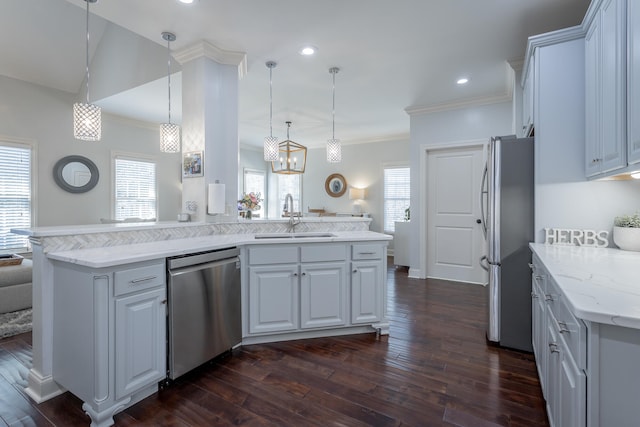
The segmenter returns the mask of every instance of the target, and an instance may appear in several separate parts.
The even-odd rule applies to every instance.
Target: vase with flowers
[[[261,209],[260,202],[262,202],[261,193],[250,192],[249,194],[245,193],[239,201],[238,199],[238,210],[241,216],[247,219],[251,219],[253,211],[257,211]]]

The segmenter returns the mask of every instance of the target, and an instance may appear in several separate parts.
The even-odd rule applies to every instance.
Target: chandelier
[[[289,139],[289,130],[292,122],[287,121],[287,140],[279,143],[278,150],[278,159],[271,162],[272,170],[273,173],[284,174],[302,174],[305,170],[307,148],[304,146]]]

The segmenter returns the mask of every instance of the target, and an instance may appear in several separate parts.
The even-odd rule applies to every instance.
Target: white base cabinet
[[[534,312],[533,343],[535,358],[546,403],[549,422],[552,427],[599,426],[634,427],[640,418],[640,407],[638,399],[640,395],[640,370],[637,365],[640,358],[640,330],[621,326],[584,321],[575,317],[561,289],[534,252],[533,259],[533,290],[532,295]],[[544,327],[544,334],[536,333],[539,327]],[[544,322],[536,322],[539,316],[544,316]],[[540,299],[545,301],[544,305],[537,304]]]
[[[92,418],[92,426],[108,426],[113,424],[113,415],[156,391],[159,382],[166,377],[166,293],[165,264],[163,260],[139,263],[104,269],[92,269],[72,264],[55,262],[54,275],[53,377],[56,382],[84,401],[83,410]]]
[[[362,243],[286,243],[275,245],[248,245],[242,249],[243,271],[242,275],[243,331],[243,343],[262,342],[327,335],[365,332],[363,325],[388,335],[388,323],[385,310],[386,274],[386,242]]]

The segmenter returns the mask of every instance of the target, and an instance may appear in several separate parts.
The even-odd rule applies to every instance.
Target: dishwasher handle
[[[169,269],[169,276],[176,276],[196,271],[202,270],[232,263],[236,263],[236,269],[240,269],[240,261],[239,257],[235,257],[201,264],[191,265],[175,269]]]
[[[198,264],[202,264],[214,261],[236,257],[240,255],[240,250],[235,247],[213,251],[201,252],[180,256],[168,258],[167,263],[168,269],[171,270]]]

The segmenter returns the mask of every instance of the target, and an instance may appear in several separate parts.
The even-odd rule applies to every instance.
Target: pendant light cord
[[[332,72],[333,78],[333,94],[332,113],[332,139],[335,139],[335,77],[337,70]]]
[[[89,44],[90,40],[89,25],[89,1],[86,1],[87,6],[86,11],[86,103],[89,104],[89,98],[90,100],[89,91]]]
[[[170,70],[171,64],[170,43],[170,37],[167,37],[167,46],[168,58],[167,62],[168,78],[168,123],[171,124],[171,85]]]
[[[272,72],[273,68],[275,65],[275,63],[266,63],[269,68],[270,76],[269,75],[269,80],[270,94],[269,92],[270,100],[270,120],[269,118],[270,124],[270,137],[273,137],[272,132],[272,114],[273,110],[272,105]]]

